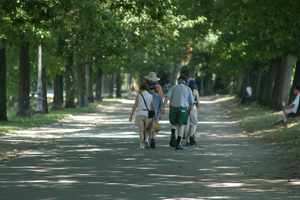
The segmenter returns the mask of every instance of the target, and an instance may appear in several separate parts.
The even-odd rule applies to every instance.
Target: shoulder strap
[[[146,107],[147,111],[149,111],[147,104],[144,97],[142,93],[140,93],[141,96]]]

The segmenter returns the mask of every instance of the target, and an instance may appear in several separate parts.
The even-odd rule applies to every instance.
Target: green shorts
[[[173,125],[187,125],[188,119],[188,108],[186,107],[172,107],[170,108],[169,117],[170,123]]]

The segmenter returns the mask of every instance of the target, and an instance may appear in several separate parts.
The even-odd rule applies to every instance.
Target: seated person
[[[294,100],[291,104],[287,106],[283,105],[283,109],[282,114],[283,121],[286,125],[288,118],[288,117],[295,116],[297,112],[299,107],[300,93],[300,87],[298,86],[296,86],[293,91],[294,96],[295,94],[295,98]]]
[[[245,91],[241,99],[241,103],[243,104],[249,102],[247,103],[251,102],[253,93],[252,88],[249,84],[245,89]]]

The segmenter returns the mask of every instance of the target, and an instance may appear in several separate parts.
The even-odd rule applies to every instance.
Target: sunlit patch
[[[67,184],[71,184],[78,183],[78,181],[76,180],[59,180],[58,183]]]
[[[289,180],[289,185],[296,186],[300,186],[300,180]]]
[[[236,98],[233,96],[228,96],[220,98],[219,98],[215,100],[211,100],[207,101],[203,100],[200,101],[200,104],[215,104],[223,102],[228,101],[234,100]]]
[[[171,174],[149,174],[147,175],[153,177],[157,177],[172,178],[195,178],[192,176],[186,176]]]
[[[249,185],[242,183],[226,182],[228,183],[217,183],[209,184],[208,187],[215,188],[235,188],[249,186]]]
[[[114,149],[105,149],[95,148],[92,148],[88,149],[84,149],[70,150],[66,152],[100,152],[107,151],[111,151]]]
[[[233,197],[225,196],[213,196],[209,197],[205,197],[189,198],[162,198],[162,200],[210,200],[210,199],[214,200],[223,199],[221,200],[229,199],[233,199]]]

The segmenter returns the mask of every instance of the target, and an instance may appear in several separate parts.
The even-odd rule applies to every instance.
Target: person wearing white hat
[[[144,77],[145,79],[151,82],[157,82],[161,79],[160,78],[156,76],[158,75],[154,72],[149,72],[149,74]]]

